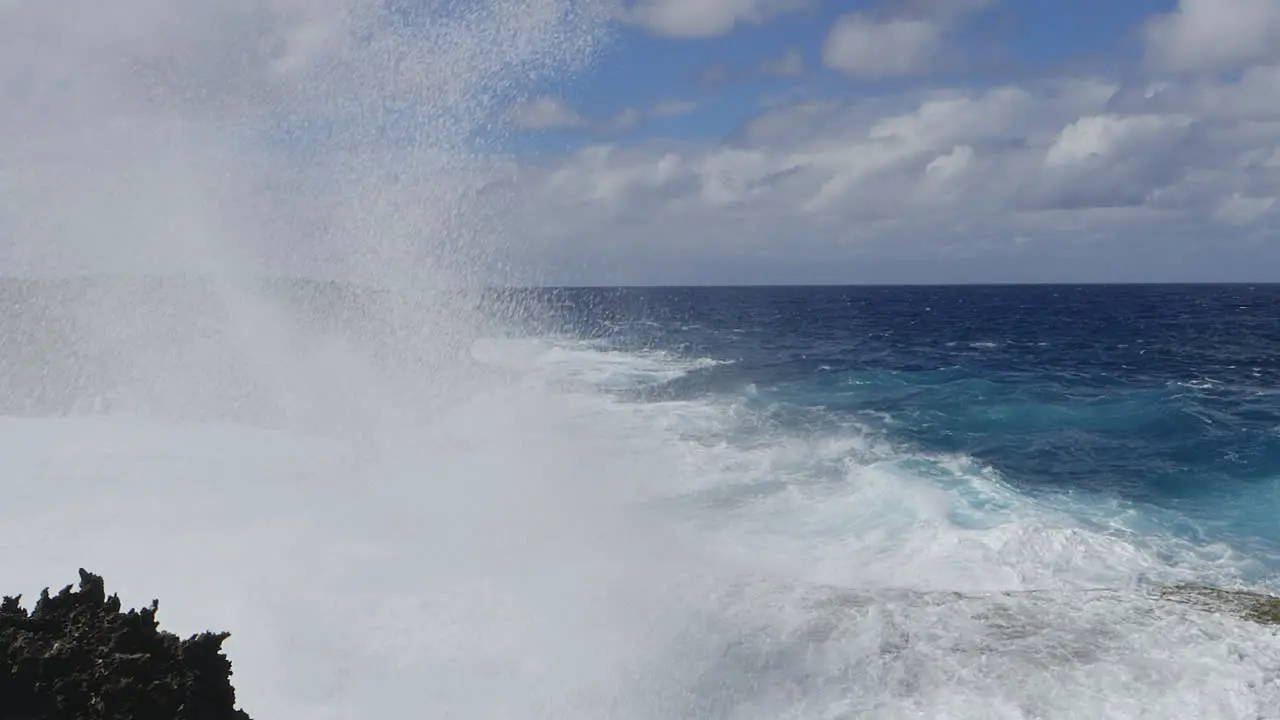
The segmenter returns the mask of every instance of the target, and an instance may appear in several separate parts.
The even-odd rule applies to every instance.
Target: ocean
[[[1280,393],[1280,286],[1160,285],[1007,286],[574,290],[553,294],[566,314],[559,318],[583,347],[628,354],[647,363],[696,364],[672,377],[673,366],[612,391],[633,402],[696,402],[734,409],[740,423],[723,441],[750,445],[787,435],[796,438],[860,436],[924,457],[957,459],[1025,498],[1074,506],[1082,521],[1121,532],[1120,517],[1132,517],[1144,530],[1202,546],[1223,545],[1249,559],[1242,576],[1261,582],[1276,573],[1280,559]]]
[[[506,293],[492,322],[457,340],[466,357],[422,355],[397,327],[369,322],[388,299],[331,284],[286,283],[292,302],[220,303],[184,285],[90,291],[80,282],[7,285],[0,450],[8,461],[0,553],[10,594],[73,581],[77,566],[101,573],[132,607],[160,597],[161,625],[180,633],[226,628],[240,702],[256,717],[291,718],[1280,718],[1280,633],[1234,612],[1159,598],[1159,588],[1185,584],[1280,592],[1280,391],[1280,287],[1164,286],[561,289]]]

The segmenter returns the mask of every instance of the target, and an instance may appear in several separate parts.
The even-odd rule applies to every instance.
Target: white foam
[[[583,341],[554,341],[530,338],[518,339],[483,339],[472,346],[472,355],[481,362],[496,367],[533,372],[544,378],[583,383],[599,389],[622,389],[674,380],[694,370],[711,367],[725,363],[708,358],[684,359],[664,351],[630,352],[611,350],[599,343]]]
[[[161,597],[161,622],[180,632],[227,627],[243,705],[263,717],[463,716],[468,717],[1045,717],[1269,717],[1279,698],[1280,637],[1247,621],[1154,601],[1130,587],[1139,575],[1190,576],[1211,566],[1192,551],[1170,565],[1171,539],[1098,533],[1063,508],[1029,500],[964,458],[910,456],[853,430],[810,438],[780,435],[743,449],[732,444],[734,409],[703,403],[628,403],[586,391],[567,393],[536,373],[477,395],[442,416],[441,424],[366,444],[220,425],[162,425],[116,419],[6,420],[0,426],[4,454],[25,459],[9,471],[19,490],[0,512],[10,542],[1,555],[10,585],[32,593],[82,565],[104,574],[129,604]]]
[[[717,677],[713,688],[701,687],[692,703],[718,717],[1080,717],[1273,717],[1280,694],[1280,636],[1240,618],[1213,616],[1151,599],[1144,589],[1153,583],[1202,582],[1236,583],[1250,569],[1251,559],[1225,546],[1198,546],[1169,534],[1136,504],[1121,508],[1103,498],[1028,496],[1008,486],[996,473],[964,457],[911,454],[876,440],[857,428],[811,437],[780,434],[744,447],[733,444],[734,429],[748,419],[740,406],[688,401],[644,404],[600,403],[592,427],[610,426],[605,414],[644,418],[632,431],[667,437],[647,448],[653,458],[679,453],[678,471],[647,486],[657,497],[691,500],[700,551],[711,554],[717,571],[746,582],[747,591],[726,591],[717,598],[706,645],[746,658],[707,660],[701,671]],[[820,588],[844,588],[863,603],[861,609],[814,607]],[[968,600],[945,600],[954,592],[968,593]]]
[[[2,552],[8,590],[22,589],[32,597],[43,584],[73,578],[76,566],[102,573],[130,605],[160,597],[162,623],[180,633],[227,627],[242,704],[261,717],[364,717],[421,712],[430,716],[500,717],[540,707],[544,717],[595,717],[603,699],[575,709],[575,694],[626,687],[619,674],[653,645],[646,617],[664,606],[648,599],[666,592],[651,579],[679,577],[659,537],[635,544],[625,527],[635,520],[607,499],[649,470],[626,455],[596,457],[589,466],[560,433],[585,429],[544,402],[538,414],[497,414],[494,404],[457,414],[447,432],[371,447],[335,445],[334,441],[222,426],[166,426],[116,420],[6,420],[0,427],[5,456],[24,459],[10,466],[10,481],[19,487],[0,510],[8,541]]]

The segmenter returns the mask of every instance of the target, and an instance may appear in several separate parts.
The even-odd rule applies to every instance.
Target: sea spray
[[[370,424],[397,402],[418,410],[423,404],[405,383],[433,398],[463,377],[467,345],[499,314],[519,316],[521,309],[490,304],[481,289],[500,280],[500,247],[517,239],[495,219],[495,194],[481,195],[504,161],[490,152],[502,136],[502,112],[525,91],[587,61],[599,45],[605,5],[589,0],[495,0],[488,2],[385,2],[381,0],[245,0],[188,8],[157,0],[134,0],[108,8],[90,2],[6,4],[0,24],[0,81],[7,110],[0,122],[3,255],[0,273],[21,277],[90,276],[95,280],[70,292],[61,305],[67,324],[47,329],[59,348],[76,348],[87,357],[75,377],[48,377],[41,382],[97,389],[110,397],[81,398],[83,405],[225,416],[228,405],[252,399],[277,421],[313,425],[348,416]],[[296,293],[291,306],[259,287],[263,277],[337,279],[384,291],[380,302],[359,309],[367,315],[344,329],[356,337],[319,354],[305,324],[317,310]],[[363,332],[378,331],[380,349],[409,362],[393,376],[371,364]],[[104,364],[131,371],[103,390],[93,374]],[[367,392],[362,410],[349,400]]]
[[[520,237],[499,222],[501,193],[488,187],[507,162],[493,155],[508,106],[587,60],[599,45],[609,4],[571,0],[392,2],[357,0],[249,0],[186,6],[158,0],[6,4],[0,5],[0,159],[0,231],[8,289],[3,372],[7,413],[37,418],[4,423],[13,488],[4,504],[5,527],[22,541],[3,552],[10,583],[34,585],[60,567],[90,566],[112,577],[127,601],[163,595],[171,628],[231,627],[242,701],[264,717],[490,716],[519,711],[598,717],[621,685],[615,674],[644,642],[642,619],[661,606],[642,599],[665,588],[645,571],[662,542],[618,510],[611,487],[585,473],[581,443],[557,429],[572,403],[536,387],[503,392],[504,379],[470,357],[472,342],[523,316],[521,305],[485,292],[502,279],[502,248]],[[620,465],[614,481],[640,481],[639,466]]]
[[[1273,632],[1239,616],[1153,598],[1133,587],[1142,576],[1184,581],[1239,574],[1240,559],[1130,522],[1141,510],[1092,500],[1092,520],[1070,504],[1025,494],[977,459],[886,441],[860,420],[834,414],[829,385],[821,407],[788,408],[786,389],[750,374],[779,361],[734,362],[753,334],[796,343],[784,374],[806,380],[859,340],[857,316],[807,313],[837,323],[811,346],[758,320],[795,316],[730,302],[727,341],[706,357],[641,351],[565,338],[507,339],[526,304],[492,305],[482,290],[518,229],[503,227],[490,180],[509,169],[486,145],[504,107],[597,48],[604,6],[549,2],[379,3],[305,0],[180,6],[158,0],[88,3],[0,3],[0,223],[6,269],[26,279],[5,286],[0,456],[8,460],[0,517],[6,588],[31,593],[76,566],[103,572],[130,606],[161,596],[163,625],[182,633],[226,627],[240,701],[259,717],[835,718],[856,717],[1276,717],[1280,647]],[[660,343],[695,323],[683,321],[627,331],[628,311],[615,311],[612,330]],[[885,393],[918,392],[890,372]],[[873,315],[901,321],[902,308]]]

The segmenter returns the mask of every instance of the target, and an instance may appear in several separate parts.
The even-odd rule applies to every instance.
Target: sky
[[[160,0],[0,2],[0,169],[0,269],[184,267],[194,256],[236,265],[247,255],[275,270],[342,274],[359,262],[380,268],[430,266],[456,276],[481,263],[509,281],[555,284],[718,284],[1012,282],[1280,281],[1280,0],[434,0],[237,0],[191,7]]]
[[[558,84],[549,84],[509,111],[527,205],[519,225],[531,233],[526,257],[557,280],[609,283],[1180,281],[1280,281],[1280,0],[888,0],[630,0],[617,12],[614,37],[589,68]]]

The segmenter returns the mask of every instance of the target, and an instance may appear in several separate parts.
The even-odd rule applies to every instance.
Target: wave
[[[593,429],[621,424],[645,440],[644,463],[653,470],[636,501],[681,518],[680,530],[720,579],[705,607],[716,659],[702,659],[687,714],[722,717],[905,717],[923,715],[1042,717],[1269,717],[1280,689],[1266,681],[1280,665],[1279,639],[1231,619],[1166,608],[1148,594],[1157,585],[1192,582],[1257,588],[1269,575],[1257,558],[1229,544],[1187,534],[1185,517],[1101,494],[1041,496],[1025,492],[973,457],[914,450],[854,421],[807,427],[777,422],[744,396],[638,400],[618,388],[691,376],[708,364],[651,355],[593,351],[575,347],[574,375],[599,378],[604,395],[591,395]],[[555,349],[529,359],[538,374],[562,371]],[[1246,646],[1239,657],[1220,648]]]
[[[336,438],[222,422],[172,422],[114,417],[3,419],[0,450],[17,463],[0,518],[24,551],[7,553],[10,580],[35,591],[48,566],[78,563],[104,569],[130,600],[161,596],[164,623],[180,632],[228,625],[242,700],[260,714],[279,717],[377,717],[415,708],[442,716],[830,718],[851,717],[1274,717],[1280,700],[1280,638],[1246,620],[1152,599],[1148,587],[1186,581],[1257,588],[1253,558],[1229,546],[1190,542],[1146,508],[1082,496],[1048,498],[1027,494],[972,456],[922,452],[855,422],[803,426],[761,412],[748,395],[637,401],[625,388],[666,383],[714,362],[561,339],[493,339],[475,345],[476,361],[502,365],[485,389],[453,400],[423,424],[399,426],[400,436]]]

